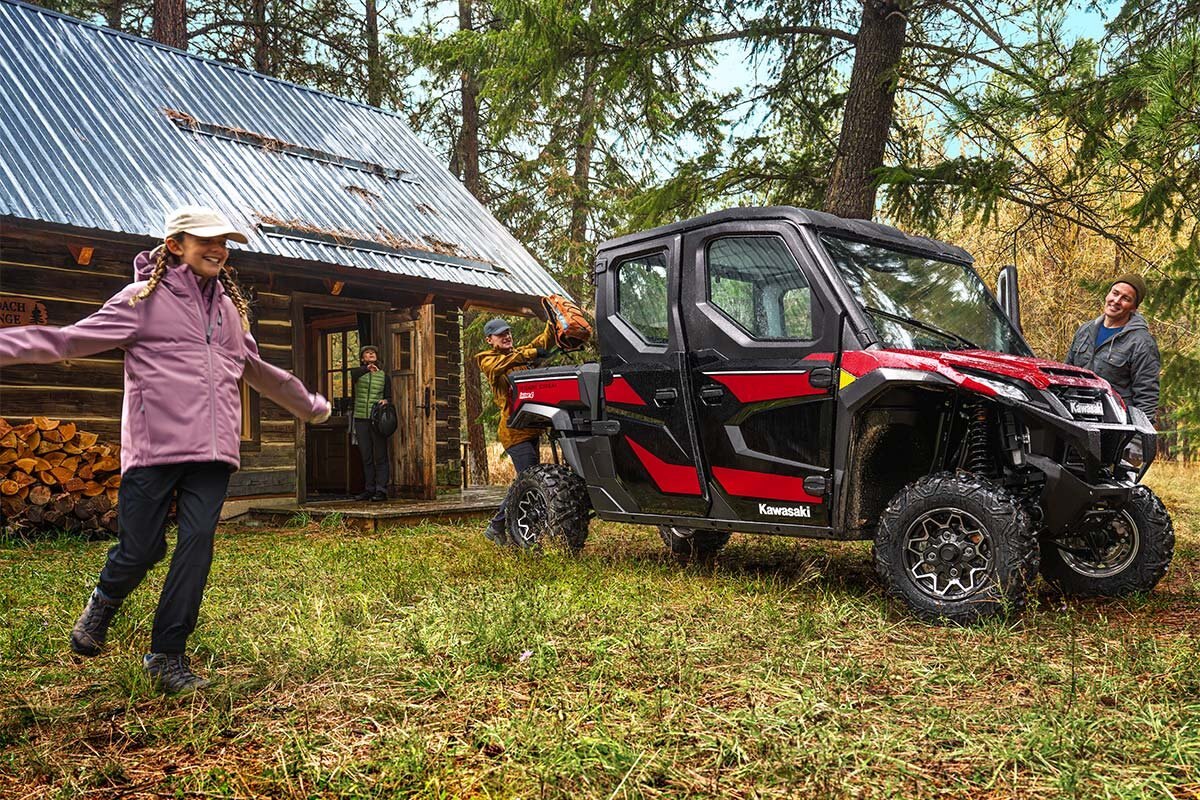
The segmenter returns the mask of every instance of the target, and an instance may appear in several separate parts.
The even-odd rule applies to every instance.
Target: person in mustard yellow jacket
[[[552,353],[554,345],[553,332],[549,323],[541,333],[525,346],[514,347],[511,327],[504,319],[494,318],[484,325],[485,339],[491,349],[476,354],[475,358],[481,372],[491,386],[496,404],[500,411],[498,438],[510,458],[518,475],[526,469],[540,463],[539,429],[509,428],[507,421],[512,412],[511,387],[507,377],[513,372],[529,368]],[[506,532],[506,508],[508,501],[507,496],[485,531],[485,537],[497,544],[505,544],[509,541]]]

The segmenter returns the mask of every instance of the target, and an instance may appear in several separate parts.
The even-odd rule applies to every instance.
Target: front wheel
[[[658,528],[660,536],[671,555],[680,563],[711,561],[715,556],[727,543],[731,535],[730,532],[702,530],[665,525],[660,525]]]
[[[1174,535],[1172,520],[1159,498],[1146,486],[1136,486],[1128,502],[1104,528],[1091,534],[1075,533],[1042,542],[1042,570],[1044,578],[1064,594],[1079,597],[1115,597],[1151,590],[1164,575],[1173,557]]]
[[[1031,520],[1014,496],[988,480],[967,472],[933,474],[908,485],[895,495],[881,517],[874,541],[875,567],[889,594],[904,602],[916,616],[929,621],[967,624],[1022,609],[1038,570],[1039,553]]]
[[[548,544],[557,544],[574,553],[582,549],[587,538],[590,506],[585,482],[567,466],[551,464],[538,464],[524,471],[516,478],[510,492],[506,514],[506,533],[513,546],[526,549],[536,549]]]

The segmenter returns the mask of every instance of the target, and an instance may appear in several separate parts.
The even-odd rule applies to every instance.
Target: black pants
[[[213,556],[214,535],[231,473],[229,465],[221,462],[201,462],[134,468],[123,473],[119,493],[118,509],[119,539],[109,552],[98,582],[100,590],[111,599],[123,600],[139,585],[147,573],[166,553],[166,519],[172,498],[176,498],[178,517],[177,542],[155,614],[151,644],[151,653],[183,653],[187,639],[195,627]]]
[[[356,444],[362,460],[365,491],[387,493],[390,474],[388,461],[387,440],[374,431],[369,419],[354,418]]]
[[[535,440],[518,443],[509,448],[505,451],[512,460],[515,471],[518,476],[525,470],[540,463],[540,455],[539,440]],[[506,509],[512,493],[512,484],[492,522],[492,526],[502,529],[506,522]]]

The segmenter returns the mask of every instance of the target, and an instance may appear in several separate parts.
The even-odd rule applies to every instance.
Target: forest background
[[[585,306],[593,299],[586,277],[597,242],[622,233],[736,205],[788,204],[877,220],[957,243],[971,251],[989,284],[1003,263],[1019,266],[1025,333],[1038,355],[1061,359],[1076,326],[1097,315],[1110,278],[1125,271],[1143,272],[1151,289],[1142,307],[1163,353],[1161,430],[1164,455],[1193,458],[1200,441],[1200,2],[1010,0],[615,0],[357,0],[348,4],[333,0],[61,0],[40,5],[193,52],[400,113],[463,182]],[[465,399],[474,481],[487,482],[483,422],[495,413],[468,358]],[[482,347],[481,319],[468,315],[465,348]]]

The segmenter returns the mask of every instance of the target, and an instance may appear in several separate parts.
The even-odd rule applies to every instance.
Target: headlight
[[[1130,424],[1130,418],[1123,402],[1118,397],[1111,394],[1104,395],[1110,409],[1114,415],[1118,423],[1123,424]]]
[[[974,381],[991,389],[997,394],[1016,401],[1025,401],[1029,398],[1022,390],[1015,386],[1001,381],[984,378],[973,374],[969,377]]]

